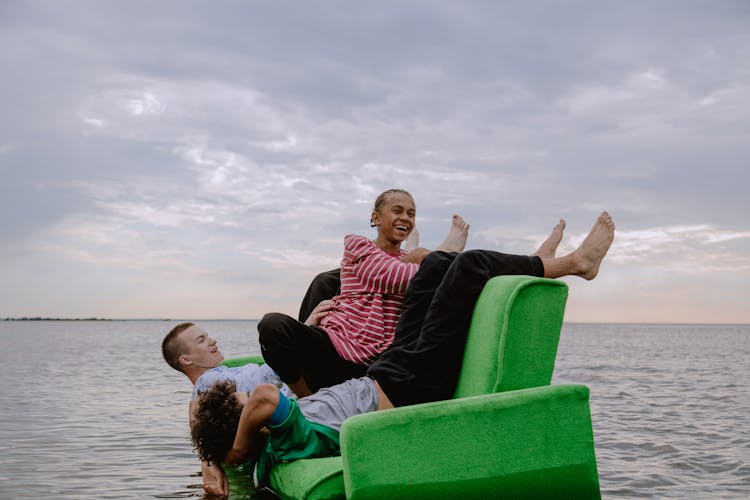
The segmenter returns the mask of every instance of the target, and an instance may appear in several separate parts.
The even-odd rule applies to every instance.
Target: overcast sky
[[[444,236],[452,213],[460,213],[472,224],[468,247],[529,254],[561,217],[569,222],[561,252],[576,247],[602,209],[610,211],[617,225],[617,238],[595,282],[571,278],[566,321],[667,322],[750,322],[750,1],[581,2],[406,2],[196,2],[4,1],[0,3],[0,317],[33,316],[142,318],[256,318],[269,311],[294,312],[315,273],[338,266],[346,233],[375,234],[368,224],[373,199],[383,190],[398,186],[414,194],[423,246],[434,247]]]

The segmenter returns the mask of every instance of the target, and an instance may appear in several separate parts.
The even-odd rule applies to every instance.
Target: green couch
[[[341,432],[341,457],[302,460],[278,465],[271,473],[272,488],[283,498],[303,499],[478,498],[600,498],[587,387],[578,385],[550,385],[568,290],[564,282],[526,276],[501,276],[489,281],[478,300],[472,320],[461,373],[454,399],[355,416],[344,422]]]

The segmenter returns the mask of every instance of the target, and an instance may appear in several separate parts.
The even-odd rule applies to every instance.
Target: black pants
[[[320,273],[315,277],[311,283],[301,304],[298,317],[299,321],[304,322],[308,319],[313,310],[321,301],[333,298],[340,293],[340,268]]]
[[[328,387],[365,374],[367,367],[341,358],[332,343],[328,335],[323,329],[313,326],[308,326],[287,315],[279,313],[269,313],[264,316],[258,325],[259,339],[262,355],[267,364],[277,372],[282,380],[287,383],[295,382],[302,375],[313,393],[323,387]]]
[[[393,344],[372,363],[366,374],[377,380],[393,404],[399,406],[448,399],[452,397],[458,381],[467,336],[475,303],[489,278],[501,275],[523,275],[544,276],[544,269],[540,257],[509,255],[491,251],[472,250],[459,254],[432,252],[426,257],[408,288]]]

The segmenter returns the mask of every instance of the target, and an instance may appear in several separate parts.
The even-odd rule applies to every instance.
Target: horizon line
[[[6,317],[0,318],[0,321],[12,322],[31,321],[138,321],[179,322],[177,323],[188,322],[231,321],[259,321],[259,318],[187,318],[183,319],[165,318],[133,318],[85,317],[58,317],[36,316],[21,316],[17,317]],[[634,325],[724,325],[728,326],[737,325],[739,326],[750,325],[750,322],[741,323],[733,322],[681,322],[659,321],[652,322],[642,321],[563,321],[563,324],[611,324]]]

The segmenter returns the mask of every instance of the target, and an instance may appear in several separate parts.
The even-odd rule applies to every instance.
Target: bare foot
[[[410,252],[419,247],[419,234],[418,230],[415,226],[412,231],[404,242],[404,249],[406,252]]]
[[[538,256],[544,258],[554,258],[557,249],[561,241],[566,224],[565,219],[560,219],[559,223],[555,226],[547,239],[541,244],[539,248],[532,256]]]
[[[572,255],[577,262],[579,269],[575,274],[587,280],[592,280],[597,276],[600,265],[614,239],[615,224],[610,216],[605,210],[597,219],[590,232],[578,249],[574,251]]]
[[[463,252],[468,236],[470,225],[463,220],[463,218],[458,215],[453,215],[449,232],[442,244],[436,249],[438,250],[448,252]]]

